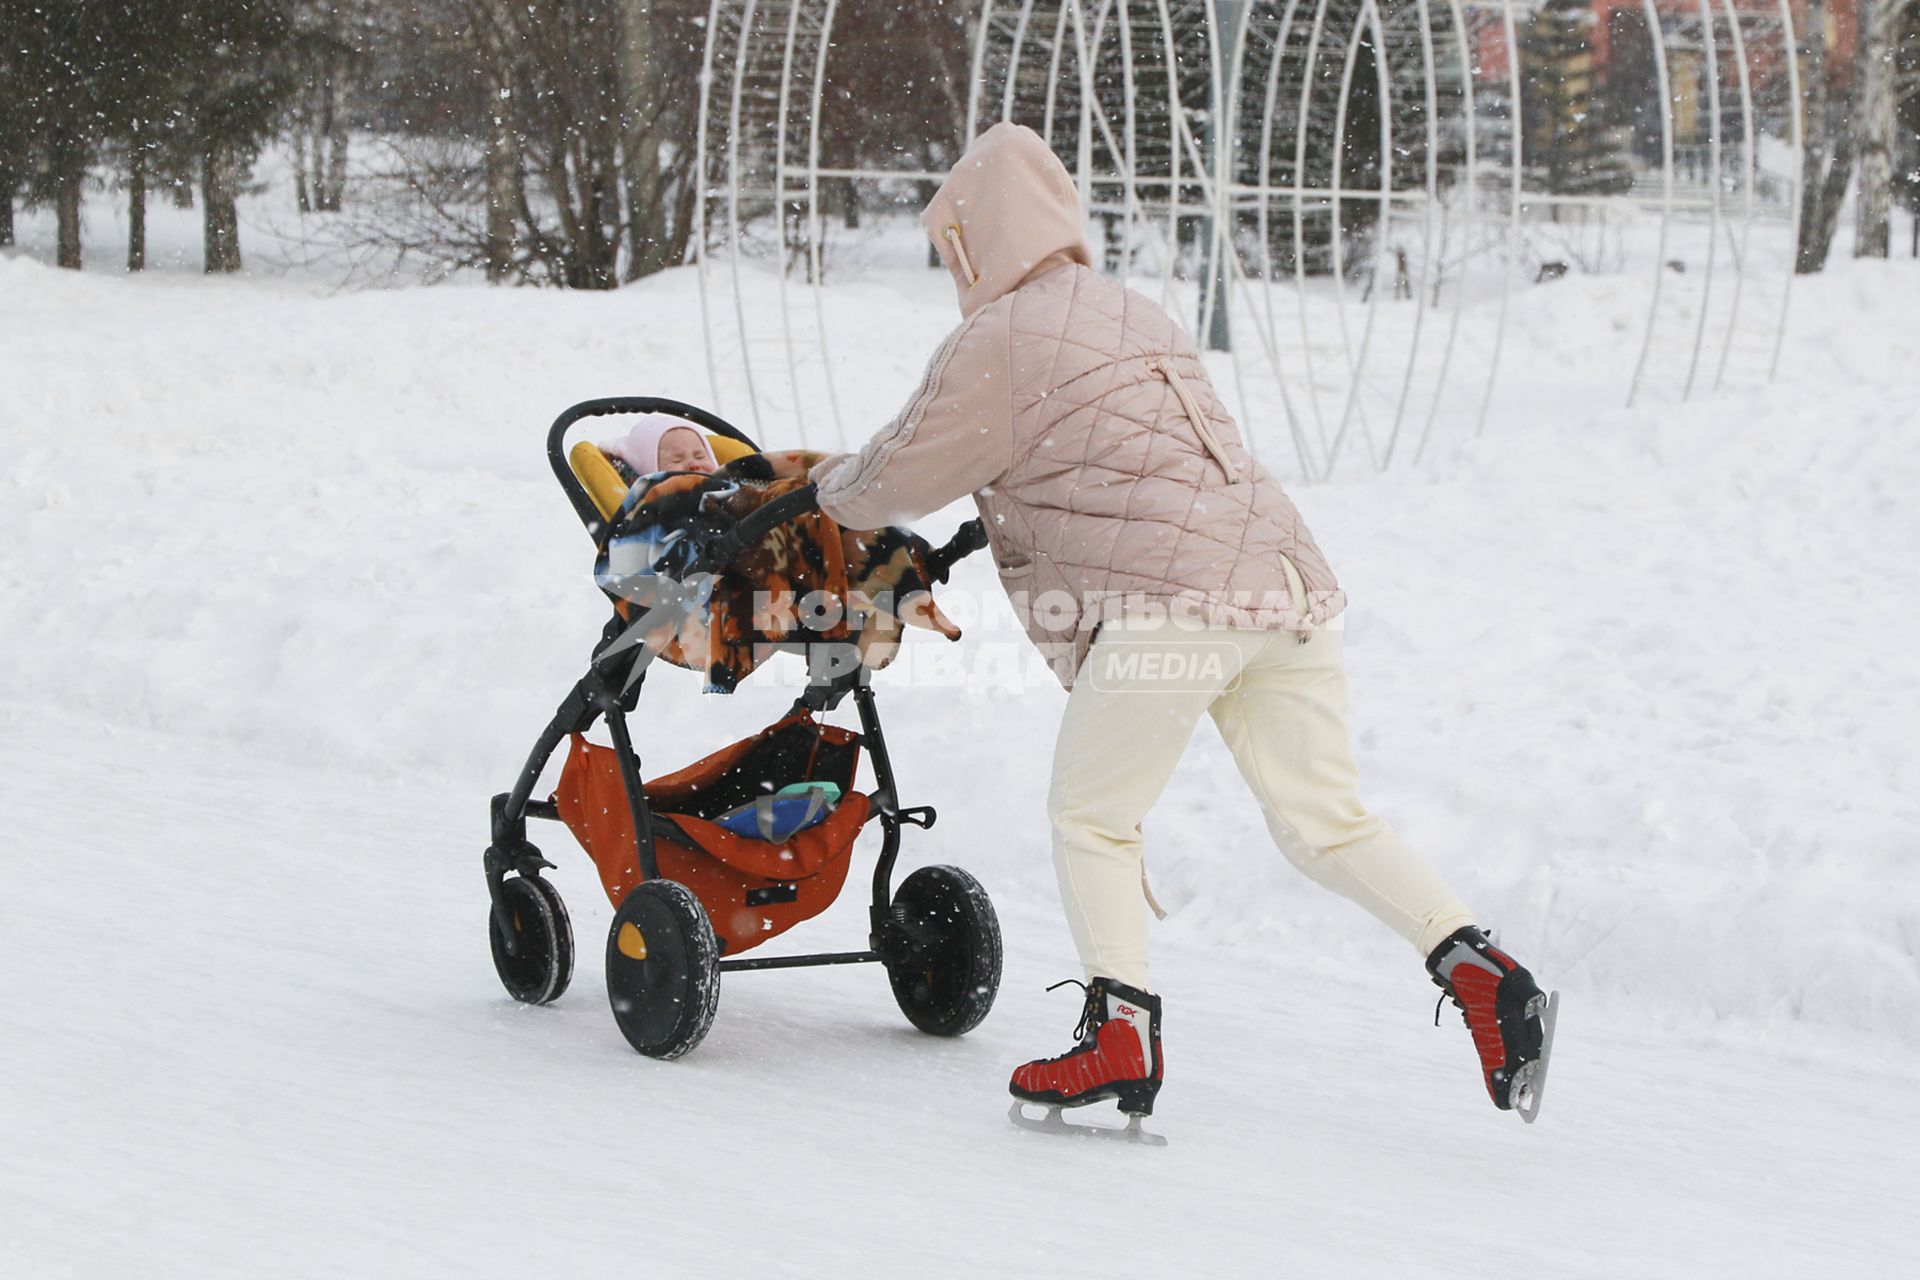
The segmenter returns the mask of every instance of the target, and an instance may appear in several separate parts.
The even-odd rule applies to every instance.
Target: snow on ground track
[[[1796,286],[1795,339],[1776,385],[1622,412],[1610,357],[1637,311],[1631,281],[1572,281],[1522,294],[1509,354],[1515,377],[1478,445],[1444,448],[1425,471],[1316,487],[1298,497],[1349,588],[1355,729],[1370,796],[1567,999],[1546,1116],[1529,1131],[1478,1096],[1464,1032],[1427,1026],[1432,992],[1407,951],[1301,880],[1273,852],[1214,733],[1204,727],[1148,829],[1155,890],[1174,913],[1156,932],[1156,982],[1169,996],[1165,1152],[1054,1145],[1003,1120],[1009,1065],[1064,1046],[1075,1001],[1039,991],[1068,964],[1041,824],[1045,759],[1060,693],[887,676],[883,706],[907,801],[942,807],[905,859],[965,864],[993,890],[1010,942],[1001,1006],[973,1037],[936,1044],[909,1032],[871,970],[751,975],[728,982],[713,1037],[678,1065],[636,1059],[606,1014],[597,960],[608,911],[581,853],[548,835],[583,948],[575,989],[553,1010],[518,1009],[497,990],[482,935],[481,814],[570,680],[602,622],[581,539],[538,451],[546,420],[575,396],[644,390],[703,400],[692,281],[682,272],[606,299],[461,288],[334,296],[311,280],[76,277],[0,255],[0,762],[15,798],[2,894],[0,1274],[505,1274],[530,1257],[568,1275],[629,1263],[659,1274],[712,1274],[718,1258],[792,1275],[1053,1274],[1104,1252],[1107,1274],[1471,1274],[1630,1275],[1906,1274],[1917,1170],[1912,1046],[1920,1040],[1919,675],[1912,653],[1920,465],[1912,409],[1920,282],[1911,265],[1849,266]],[[862,361],[847,385],[851,418],[877,422],[901,403],[952,314],[941,277],[884,274],[831,291]],[[791,695],[760,676],[736,699],[700,699],[683,673],[663,672],[643,706],[649,762],[676,765],[768,721]],[[1519,1200],[1493,1223],[1460,1219],[1462,1171],[1503,1175]],[[915,637],[913,660],[976,659],[1012,634],[972,623],[958,647]],[[864,933],[857,892],[793,943],[849,946]],[[946,600],[993,592],[990,573],[969,561]]]
[[[1073,1011],[1069,993],[1039,994],[1056,965],[1044,912],[1003,901],[1011,948],[1000,1006],[974,1035],[949,1043],[912,1033],[870,969],[730,976],[712,1036],[685,1061],[655,1064],[628,1050],[609,1017],[597,962],[609,913],[581,854],[555,850],[583,953],[572,991],[547,1010],[514,1006],[498,989],[487,959],[473,806],[443,792],[250,761],[230,749],[10,709],[0,768],[39,780],[9,839],[28,892],[9,896],[7,989],[9,1153],[0,1167],[0,1253],[16,1275],[518,1275],[536,1257],[547,1275],[757,1273],[810,1276],[1114,1274],[1492,1275],[1512,1269],[1553,1276],[1899,1274],[1920,1171],[1914,1073],[1848,1075],[1769,1060],[1763,1042],[1687,1046],[1568,1007],[1546,1115],[1530,1130],[1475,1097],[1464,1033],[1423,1026],[1384,955],[1360,954],[1353,979],[1296,987],[1240,983],[1219,956],[1185,944],[1166,949],[1161,978],[1177,991],[1160,1151],[1026,1135],[1003,1120],[1005,1069],[1031,1048],[1060,1040]],[[861,921],[843,905],[798,936],[850,941]],[[1491,1220],[1485,1179],[1496,1168],[1511,1192]]]

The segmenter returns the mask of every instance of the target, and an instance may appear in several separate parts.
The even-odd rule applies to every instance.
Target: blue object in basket
[[[805,782],[791,785],[722,814],[713,819],[720,826],[736,834],[777,844],[783,843],[794,835],[825,820],[841,796],[840,786],[829,782]]]

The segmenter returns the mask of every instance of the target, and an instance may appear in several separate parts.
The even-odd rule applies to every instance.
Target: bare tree
[[[14,41],[0,39],[0,248],[14,244],[14,204],[16,196],[27,176],[28,152],[28,118],[24,110],[26,88],[21,78],[25,69]],[[4,3],[0,3],[0,16],[7,12]]]
[[[362,24],[364,3],[353,0],[300,0],[293,14],[293,54],[298,70],[289,130],[295,164],[296,196],[301,212],[337,212],[341,206],[348,164],[348,106],[352,67],[358,56],[357,28]]]
[[[348,221],[359,242],[430,260],[442,268],[484,267],[490,279],[605,290],[685,260],[693,222],[695,138],[706,0],[412,0],[417,21],[397,34],[416,64],[408,69],[435,108],[396,121],[398,134],[366,177],[376,208]],[[393,114],[391,96],[375,95],[374,118]]]
[[[887,0],[842,0],[837,9],[830,75],[823,87],[821,132],[824,165],[835,168],[940,170],[957,159],[965,144],[972,39],[968,23],[978,10],[973,0],[923,0],[911,5]],[[858,227],[863,193],[870,201],[886,201],[890,196],[869,188],[864,194],[850,178],[827,186],[826,199],[839,202],[841,219],[848,228]],[[806,250],[807,222],[796,206],[782,211],[790,262],[811,262]],[[898,189],[913,192],[916,206],[932,196],[932,186],[918,183]],[[938,255],[929,248],[929,266],[939,266]]]
[[[1860,0],[1858,18],[1859,99],[1856,116],[1859,175],[1856,205],[1856,256],[1885,258],[1889,255],[1893,173],[1895,110],[1893,89],[1896,21],[1904,0]]]
[[[633,281],[684,261],[690,239],[698,185],[694,171],[698,82],[705,6],[694,0],[624,0],[622,9],[621,86],[625,127],[622,139],[629,255],[623,279]]]
[[[517,210],[526,206],[525,176],[504,100],[509,91],[506,76],[495,79],[494,105],[489,115],[485,159],[485,226],[483,236],[483,249],[488,279],[496,282],[507,278],[513,271],[518,252]]]
[[[1850,122],[1854,89],[1851,68],[1831,57],[1825,41],[1828,0],[1812,0],[1809,6],[1804,54],[1804,142],[1800,225],[1795,270],[1802,274],[1818,272],[1824,268],[1854,164],[1855,131]]]
[[[82,266],[81,209],[89,172],[121,117],[122,104],[115,90],[133,52],[124,27],[104,6],[76,5],[50,9],[31,0],[0,0],[0,33],[5,33],[9,117],[24,130],[29,144],[18,158],[29,159],[25,175],[29,198],[53,202],[57,221],[56,263],[63,268],[78,269]],[[5,191],[9,225],[13,190]],[[0,167],[10,168],[6,155],[0,155]]]
[[[532,0],[528,3],[466,0],[469,21],[502,82],[501,106],[508,133],[529,175],[538,180],[541,203],[530,201],[531,184],[521,184],[516,212],[519,241],[552,281],[575,289],[612,289],[619,284],[618,262],[624,234],[620,141],[626,121],[620,91],[620,0]]]
[[[1896,21],[1894,40],[1894,73],[1892,97],[1895,120],[1894,137],[1894,199],[1911,214],[1911,255],[1920,259],[1920,0],[1903,0]]]

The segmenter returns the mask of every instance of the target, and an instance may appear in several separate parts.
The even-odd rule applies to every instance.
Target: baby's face
[[[662,435],[657,452],[658,469],[664,471],[689,471],[710,475],[716,468],[706,445],[697,432],[688,428],[675,428]]]

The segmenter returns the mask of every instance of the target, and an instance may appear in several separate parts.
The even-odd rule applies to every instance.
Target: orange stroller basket
[[[751,737],[644,786],[659,876],[688,886],[702,902],[724,954],[734,957],[830,907],[845,883],[855,841],[871,810],[867,796],[852,792],[859,754],[859,734],[803,714],[790,716]],[[592,857],[611,902],[617,908],[644,880],[637,860],[635,830],[616,751],[575,735],[555,796],[559,816]],[[738,834],[710,819],[791,782],[832,782],[848,793],[823,822],[798,831],[779,844]]]
[[[515,1000],[542,1005],[559,998],[570,982],[574,953],[570,919],[556,887],[541,873],[554,867],[527,838],[528,818],[563,822],[586,850],[615,909],[606,944],[606,985],[615,1020],[634,1049],[653,1057],[675,1058],[699,1044],[714,1020],[722,972],[860,963],[883,965],[896,1001],[913,1025],[933,1035],[961,1035],[984,1019],[998,991],[1001,939],[990,899],[971,874],[952,866],[922,866],[894,888],[892,875],[904,826],[933,827],[932,807],[901,807],[866,668],[824,655],[828,641],[804,642],[810,682],[789,713],[757,734],[644,784],[629,728],[655,648],[642,641],[661,624],[660,612],[701,608],[707,598],[695,584],[719,573],[778,524],[818,512],[810,485],[772,499],[735,522],[716,518],[704,506],[690,528],[660,543],[672,550],[652,565],[660,588],[645,611],[621,603],[597,644],[587,673],[568,694],[535,745],[512,790],[492,799],[492,840],[485,853],[491,950],[502,985]],[[712,432],[720,458],[758,452],[750,440],[716,415],[669,399],[619,398],[584,402],[562,413],[548,433],[548,459],[575,510],[604,554],[624,497],[603,457],[586,445],[564,453],[567,431],[582,419],[614,414],[667,413]],[[827,909],[847,882],[857,838],[874,822],[881,828],[865,949],[762,957],[743,954]],[[807,822],[742,834],[736,817],[795,785],[832,803],[808,800]],[[924,558],[937,579],[983,542],[976,522]],[[536,799],[534,790],[563,739],[571,744],[551,799]],[[859,715],[858,730],[822,720],[850,696]],[[864,752],[875,779],[870,792],[857,787]],[[604,721],[612,745],[591,743],[585,734]]]

